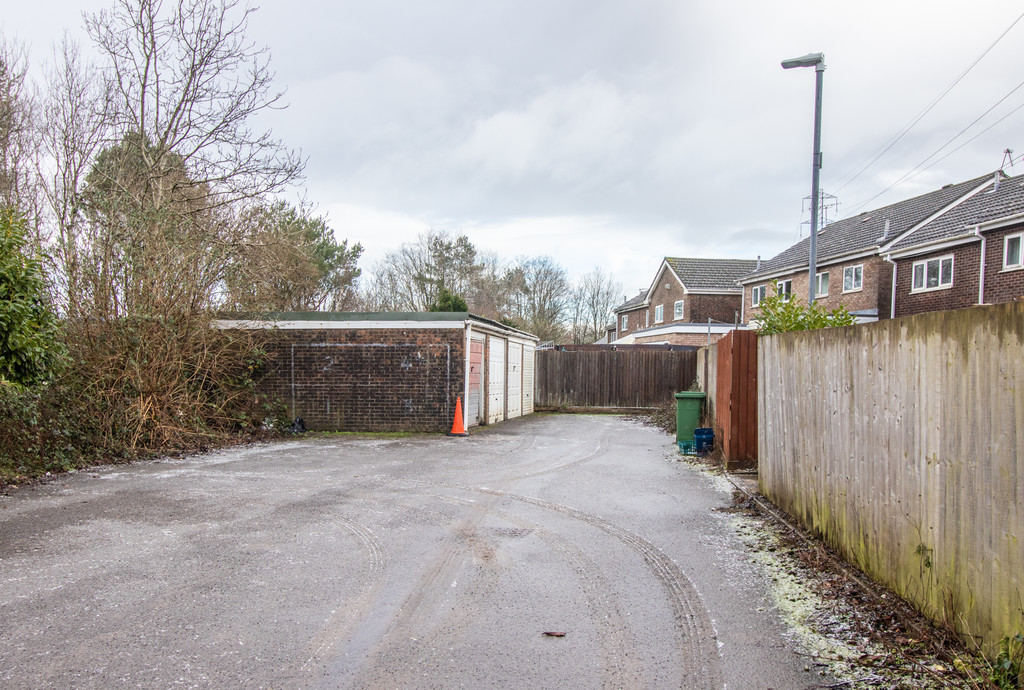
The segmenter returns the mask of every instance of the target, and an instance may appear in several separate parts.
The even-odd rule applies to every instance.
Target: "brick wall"
[[[662,274],[651,295],[650,312],[650,326],[672,323],[674,319],[674,301],[684,299],[683,287],[667,269]],[[656,308],[660,304],[663,308],[664,318],[659,322],[655,320],[656,314]],[[684,300],[684,309],[689,306]]]
[[[741,294],[730,295],[690,293],[684,293],[683,287],[667,270],[661,277],[652,294],[650,307],[651,317],[650,326],[673,323],[704,323],[709,318],[720,323],[733,323],[742,301]],[[683,300],[683,314],[681,319],[674,319],[675,301]],[[662,322],[655,322],[656,307],[661,304],[664,309],[664,317]]]
[[[685,306],[687,321],[691,323],[705,323],[708,318],[721,323],[734,323],[738,318],[742,300],[742,295],[738,293],[734,295],[700,294],[691,293],[687,298]]]
[[[641,336],[637,337],[635,342],[638,344],[659,344],[666,343],[672,345],[683,345],[688,346],[703,347],[708,344],[708,334],[687,334],[672,333],[663,335]],[[712,345],[726,334],[718,333],[712,333],[710,337]]]
[[[880,257],[873,256],[840,263],[818,266],[817,273],[829,272],[829,285],[828,294],[815,300],[823,309],[830,310],[837,308],[841,305],[851,312],[863,310],[878,309],[879,319],[888,318],[889,314],[892,272],[892,267]],[[777,278],[779,282],[786,280],[792,280],[791,294],[805,304],[808,296],[808,271],[806,268]],[[752,306],[752,292],[754,287],[772,283],[769,280],[745,285],[743,298],[745,307],[744,317],[746,321],[756,317],[761,310]],[[847,292],[843,291],[845,269],[862,266],[862,285],[860,289]]]
[[[647,322],[647,315],[650,310],[645,306],[627,312],[623,312],[616,314],[616,321],[617,337],[622,337],[637,330],[641,330],[648,327]],[[627,328],[622,329],[622,317],[627,315]],[[653,325],[653,314],[651,314],[651,325]]]
[[[977,242],[931,253],[897,260],[896,317],[934,311],[959,309],[978,305],[980,243]],[[953,254],[953,287],[912,293],[912,271],[914,263]]]
[[[987,240],[985,283],[985,304],[994,304],[1010,302],[1024,297],[1024,269],[1013,269],[1003,270],[1005,240],[1006,236],[1020,233],[1024,229],[1024,225],[1017,225],[1012,227],[985,233]]]
[[[369,431],[411,431],[442,432],[451,429],[457,395],[462,395],[465,364],[465,332],[461,329],[332,329],[328,330],[283,330],[275,333],[268,348],[272,361],[268,374],[260,384],[261,394],[275,397],[286,405],[290,418],[302,417],[310,430]]]

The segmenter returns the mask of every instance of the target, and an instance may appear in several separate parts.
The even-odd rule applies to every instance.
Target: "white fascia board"
[[[668,263],[667,258],[663,258],[662,263],[658,271],[645,296],[645,304],[649,306],[651,298],[656,287],[660,282],[662,276],[667,268],[670,271],[672,271],[671,267]],[[675,275],[673,270],[673,276]]]
[[[465,328],[467,321],[343,321],[329,320],[325,321],[305,320],[283,321],[255,320],[232,320],[222,319],[213,321],[214,327],[222,329],[266,330],[274,329],[285,330],[372,330],[395,329],[418,330],[433,329],[460,330]],[[479,329],[479,324],[473,324]]]
[[[774,279],[791,273],[795,273],[808,270],[808,264],[796,264],[768,273],[761,274],[752,278],[745,278],[738,281],[741,286],[756,284],[764,282],[769,282]]]
[[[969,234],[963,235],[953,238],[948,238],[934,241],[927,244],[917,245],[900,250],[888,253],[887,257],[891,259],[897,259],[926,254],[980,241],[980,237],[972,232]]]
[[[868,249],[831,257],[818,261],[816,265],[816,273],[835,265],[879,255],[879,249],[875,247]],[[809,270],[809,264],[801,264],[760,275],[755,279],[744,279],[739,282],[744,286],[770,282],[775,279],[787,276],[791,274],[803,274]]]
[[[896,244],[914,232],[957,206],[964,201],[972,197],[993,184],[994,184],[994,178],[990,178],[973,190],[967,193],[952,202],[945,207],[934,213],[879,248],[879,253],[888,252]]]
[[[684,294],[689,294],[690,291],[673,269],[671,265],[667,260],[667,257],[663,261],[665,266],[671,274],[675,279],[678,284],[683,288]],[[660,275],[659,278],[660,281]]]
[[[651,328],[636,332],[632,335],[642,337],[655,336],[671,334],[706,334],[709,330],[708,324],[674,324]],[[711,324],[710,329],[710,333],[721,333],[723,334],[738,329],[730,324]]]

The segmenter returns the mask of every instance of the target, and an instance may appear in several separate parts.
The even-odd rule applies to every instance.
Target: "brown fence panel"
[[[730,470],[756,467],[758,446],[757,431],[757,332],[736,330],[729,333],[717,342],[717,375],[715,399],[715,432]]]
[[[672,402],[674,393],[689,389],[696,377],[696,351],[630,350],[623,351],[601,350],[574,351],[540,350],[536,352],[536,408],[602,407],[649,407]]]

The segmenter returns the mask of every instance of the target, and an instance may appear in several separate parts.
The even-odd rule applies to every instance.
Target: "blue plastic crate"
[[[679,450],[679,452],[685,455],[696,455],[696,445],[694,441],[678,441],[677,443]]]

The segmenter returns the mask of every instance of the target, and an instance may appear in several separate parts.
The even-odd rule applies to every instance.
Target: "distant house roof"
[[[819,232],[817,240],[817,261],[819,265],[850,255],[877,249],[900,236],[970,193],[990,184],[995,180],[994,174],[990,173],[970,180],[945,186],[937,190],[845,219],[831,223]],[[808,265],[810,237],[807,237],[762,264],[760,268],[744,277],[741,282],[752,282],[762,276],[795,270]]]
[[[644,305],[656,286],[666,265],[671,269],[688,292],[741,292],[736,281],[756,268],[757,260],[665,257],[650,288],[641,292],[613,309],[616,313],[633,310]]]
[[[748,274],[756,268],[757,260],[685,258],[666,257],[665,260],[689,292],[738,290],[736,280]]]
[[[648,292],[647,290],[643,290],[636,295],[636,296],[613,308],[613,312],[627,311],[629,310],[643,305],[646,300]]]
[[[976,226],[991,222],[1024,215],[1024,175],[1003,179],[989,188],[971,196],[952,209],[896,241],[886,249],[896,252],[924,245],[929,245],[963,236],[972,233]]]

